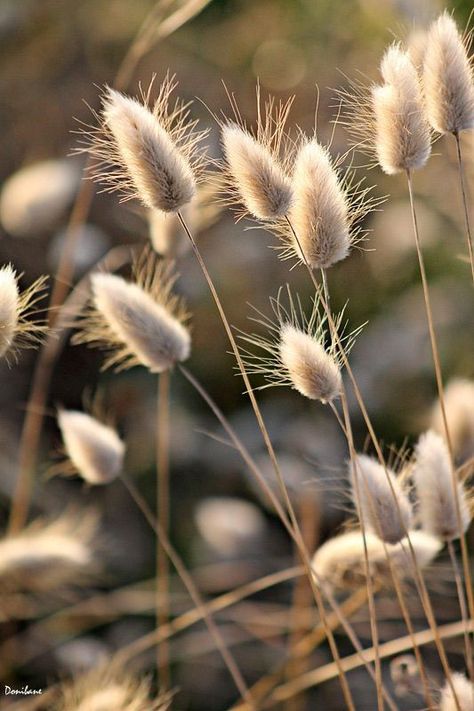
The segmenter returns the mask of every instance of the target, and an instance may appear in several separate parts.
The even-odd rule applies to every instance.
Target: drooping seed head
[[[74,342],[97,345],[110,351],[110,355],[103,366],[121,369],[141,364],[154,373],[160,373],[170,369],[177,363],[186,360],[190,355],[191,340],[189,331],[183,323],[187,316],[180,298],[172,294],[172,287],[176,278],[169,264],[158,262],[147,251],[135,271],[136,282],[131,283],[116,275],[101,273],[92,275],[92,306],[80,323],[82,329],[75,337]]]
[[[317,549],[312,561],[312,567],[318,580],[328,584],[335,588],[358,587],[365,582],[366,572],[364,538],[360,529],[340,534],[330,539]],[[390,584],[391,580],[390,570],[383,544],[379,537],[367,530],[365,536],[369,568],[370,572],[384,583]],[[410,531],[410,540],[420,569],[426,568],[435,558],[442,546],[439,540],[427,533],[420,531]],[[413,567],[409,556],[407,539],[395,545],[386,544],[386,551],[397,574],[404,578],[410,577]]]
[[[431,150],[429,125],[425,116],[421,89],[417,71],[408,54],[397,45],[393,45],[386,52],[381,64],[381,72],[384,85],[372,87],[372,107],[374,119],[374,146],[378,161],[383,170],[389,175],[404,171],[410,171],[422,168],[428,160]]]
[[[342,379],[338,363],[325,349],[317,339],[290,324],[286,324],[281,327],[279,348],[281,361],[287,372],[293,388],[309,399],[318,400],[324,403],[330,402],[339,396],[342,388]]]
[[[452,540],[458,538],[469,526],[471,519],[471,513],[464,488],[460,482],[456,482],[456,490],[459,504],[462,532],[459,527],[456,504],[456,495],[453,489],[452,474],[452,468],[449,452],[445,442],[442,437],[433,431],[429,431],[420,437],[415,452],[416,457],[413,474],[418,496],[420,520],[424,529],[437,536],[442,540]]]
[[[58,423],[67,454],[74,467],[86,482],[93,485],[107,484],[116,478],[122,470],[125,451],[125,445],[114,430],[86,413],[75,411],[60,410],[58,414]]]
[[[271,151],[270,147],[260,142],[247,131],[236,124],[231,123],[222,127],[222,138],[223,148],[228,170],[235,190],[239,195],[247,211],[257,219],[264,221],[272,221],[284,217],[288,212],[292,199],[292,193],[290,181],[275,153]]]
[[[457,133],[474,127],[474,88],[473,71],[463,39],[453,18],[445,11],[430,27],[423,64],[423,84],[428,117],[433,128],[440,133]]]
[[[328,151],[314,139],[305,141],[299,149],[296,159],[293,177],[293,186],[294,200],[289,216],[297,237],[292,236],[294,250],[301,260],[306,260],[313,269],[327,268],[348,256],[351,244],[350,225],[351,227],[350,213],[347,196],[339,180]]]
[[[365,455],[358,454],[351,466],[353,498],[357,501],[357,487],[359,492],[360,512],[366,528],[387,543],[395,544],[404,538],[412,523],[412,509],[408,498],[394,473],[372,458]]]
[[[451,683],[454,688],[455,695],[454,695],[450,684],[447,680],[442,688],[439,708],[441,711],[474,711],[474,686],[463,674],[455,672],[451,674]]]

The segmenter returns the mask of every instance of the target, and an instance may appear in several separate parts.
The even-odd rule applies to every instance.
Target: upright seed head
[[[429,31],[423,66],[423,84],[428,117],[433,128],[441,134],[448,133],[458,134],[460,131],[474,128],[474,90],[473,71],[465,45],[454,20],[448,13],[444,12],[432,25]]]
[[[440,711],[474,711],[474,686],[463,674],[455,672],[451,674],[451,683],[446,681],[442,689],[439,707]],[[454,696],[451,686],[452,685],[454,688],[456,699]]]
[[[75,343],[87,343],[97,345],[111,351],[104,367],[115,366],[118,370],[141,364],[154,373],[160,373],[170,369],[177,363],[189,358],[191,343],[189,331],[184,324],[186,313],[180,299],[171,292],[176,277],[168,264],[157,262],[147,251],[135,270],[136,281],[131,283],[116,275],[99,273],[92,276],[92,305],[80,323],[82,329],[75,337]]]
[[[374,119],[374,136],[375,150],[379,164],[388,175],[422,168],[428,160],[431,150],[429,125],[425,116],[421,89],[416,69],[412,62],[408,53],[403,51],[398,45],[394,45],[386,51],[381,64],[381,72],[384,82],[383,86],[375,86],[372,90],[372,107]]]
[[[277,157],[268,145],[261,143],[246,130],[233,122],[222,127],[222,140],[224,153],[228,169],[235,189],[248,212],[258,220],[271,221],[284,217],[288,212],[292,198],[290,181]]]
[[[343,533],[330,539],[317,549],[312,561],[312,567],[319,581],[329,584],[335,588],[357,587],[364,583],[366,574],[364,538],[360,529]],[[383,543],[375,534],[367,530],[365,537],[369,569],[373,575],[383,582],[389,584],[391,579],[390,571]],[[410,539],[417,561],[418,566],[422,569],[427,567],[433,560],[441,549],[441,544],[438,539],[422,531],[410,531]],[[406,539],[394,545],[386,544],[386,550],[391,562],[397,573],[404,578],[409,577],[412,569],[408,556],[408,543]]]
[[[350,228],[351,224],[350,213],[347,196],[340,182],[329,154],[316,140],[312,139],[304,142],[298,152],[293,173],[293,186],[294,200],[289,216],[298,240],[294,236],[290,235],[294,250],[302,261],[306,260],[313,269],[327,268],[348,256],[351,244]]]
[[[125,445],[114,430],[86,413],[75,411],[60,410],[58,414],[58,423],[66,451],[72,464],[85,481],[92,485],[107,484],[116,478],[122,470],[125,451]]]
[[[313,400],[319,400],[324,403],[330,402],[340,395],[342,387],[342,379],[338,363],[325,349],[321,343],[311,335],[287,323],[282,326],[280,334],[280,342],[279,347],[281,362],[287,372],[294,389],[306,397]]]
[[[106,90],[103,99],[103,110],[99,128],[84,130],[83,146],[78,151],[89,153],[94,161],[91,172],[94,179],[103,184],[106,191],[120,191],[125,199],[139,198],[146,207],[174,213],[190,202],[196,191],[196,176],[200,173],[204,158],[197,148],[205,134],[195,131],[197,122],[188,120],[188,106],[178,101],[170,108],[170,95],[176,85],[168,77],[162,84],[158,98],[153,106],[149,106],[149,94],[143,95],[141,101],[126,96],[110,88]]]
[[[412,509],[408,498],[394,473],[380,464],[371,457],[359,454],[351,464],[353,496],[356,500],[356,476],[360,500],[360,513],[366,528],[387,543],[395,544],[404,538],[412,523]]]
[[[452,468],[449,452],[445,442],[441,436],[432,431],[428,431],[419,438],[415,453],[416,457],[413,475],[418,495],[419,505],[419,514],[423,528],[443,540],[452,540],[458,538],[469,526],[471,519],[470,509],[463,486],[460,482],[456,482],[457,493],[460,511],[462,531],[459,530],[455,495],[453,490],[452,475]]]

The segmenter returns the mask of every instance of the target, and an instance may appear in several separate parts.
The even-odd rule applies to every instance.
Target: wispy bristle
[[[31,317],[35,315],[35,306],[43,296],[46,279],[43,277],[34,282],[27,290],[21,293],[18,286],[18,277],[12,266],[8,264],[0,268],[0,358],[4,357],[8,358],[9,354],[15,353],[18,348],[30,348],[38,345],[46,329],[45,323]]]
[[[474,456],[474,382],[468,379],[456,378],[449,382],[445,390],[444,401],[450,437],[455,454],[462,462]],[[444,424],[440,405],[438,401],[433,409],[431,417],[431,427],[440,434],[444,434]]]
[[[232,176],[235,188],[249,213],[259,220],[270,221],[283,217],[288,213],[292,198],[290,180],[283,169],[277,157],[268,146],[258,142],[250,133],[236,124],[231,123],[222,127],[222,140],[225,157],[229,172]]]
[[[372,106],[375,120],[374,131],[375,150],[381,167],[388,174],[395,174],[402,171],[409,171],[422,168],[428,160],[431,150],[429,126],[425,116],[420,85],[417,72],[407,52],[402,51],[398,45],[394,45],[386,51],[381,64],[381,71],[384,82],[382,86],[372,87]]]
[[[348,255],[351,244],[350,225],[351,227],[350,211],[347,196],[339,180],[328,151],[314,139],[305,141],[298,151],[293,176],[293,186],[294,198],[289,217],[298,239],[291,235],[294,250],[302,261],[304,257],[312,268],[328,268]]]
[[[241,334],[241,339],[246,343],[260,350],[263,354],[249,350],[242,350],[243,356],[248,372],[263,374],[267,381],[266,387],[273,385],[290,386],[309,399],[318,400],[324,403],[330,402],[340,395],[342,384],[340,355],[334,343],[329,341],[326,329],[326,317],[320,315],[319,294],[315,298],[309,318],[305,315],[298,297],[294,299],[289,288],[287,288],[288,308],[283,305],[282,290],[276,299],[271,299],[272,308],[276,318],[276,323],[258,312],[259,318],[252,319],[269,329],[269,338],[258,334]],[[350,351],[359,329],[348,336],[344,336],[341,324],[343,313],[334,318],[336,328],[340,334],[346,353]]]
[[[86,482],[93,485],[99,485],[108,483],[115,479],[122,470],[125,451],[125,446],[114,430],[86,413],[75,411],[60,410],[58,414],[58,422],[67,454],[74,467]]]
[[[431,430],[421,436],[416,447],[416,458],[413,475],[417,490],[419,502],[419,514],[423,528],[443,540],[450,540],[458,538],[461,534],[458,523],[455,494],[453,490],[451,462],[448,449],[445,442],[441,436]],[[471,514],[465,492],[461,482],[456,482],[462,525],[462,532],[466,531],[471,521]]]
[[[411,526],[412,518],[412,509],[408,498],[393,472],[385,468],[377,461],[365,455],[357,455],[354,462],[350,464],[352,476],[352,486],[355,498],[356,492],[356,482],[355,477],[357,477],[360,500],[360,512],[366,528],[388,543],[394,544],[403,539]]]
[[[111,664],[107,666],[102,666],[69,682],[64,683],[61,687],[59,700],[54,707],[54,711],[166,711],[170,708],[172,697],[171,693],[161,694],[156,698],[152,699],[149,679],[136,679],[122,668]]]
[[[153,107],[149,107],[149,95],[143,95],[140,101],[126,96],[110,88],[106,90],[103,100],[103,114],[98,128],[89,128],[83,131],[85,147],[78,150],[88,152],[95,161],[91,172],[94,179],[102,183],[107,191],[120,191],[125,199],[138,197],[146,207],[167,212],[177,212],[192,199],[196,191],[196,175],[202,167],[203,156],[198,152],[198,145],[205,135],[196,131],[196,122],[188,119],[189,112],[186,105],[177,101],[173,107],[169,107],[170,95],[176,85],[168,77],[162,85],[159,96]]]
[[[445,11],[432,25],[429,31],[423,66],[423,82],[428,118],[433,128],[440,133],[457,133],[474,127],[474,90],[473,71],[463,39],[453,18]]]
[[[318,400],[324,403],[330,402],[339,396],[342,388],[342,381],[340,371],[337,362],[313,336],[300,330],[289,324],[284,324],[280,333],[280,355],[282,364],[287,371],[293,386],[296,390],[309,399]]]
[[[136,271],[136,281],[131,283],[116,275],[99,273],[92,276],[93,303],[89,311],[80,322],[82,329],[75,337],[75,343],[86,343],[105,348],[111,352],[103,367],[113,366],[119,370],[141,364],[154,373],[163,372],[189,357],[191,344],[189,331],[183,323],[186,315],[180,299],[172,294],[171,290],[176,278],[169,264],[159,263],[146,252],[140,270]]]
[[[364,583],[366,574],[364,539],[361,530],[343,533],[330,539],[317,550],[312,561],[312,567],[318,579],[336,588],[357,587]],[[383,543],[375,534],[367,531],[365,537],[366,541],[369,569],[376,578],[385,584],[390,584],[390,571]],[[441,544],[438,539],[422,531],[410,531],[410,538],[419,568],[425,568],[430,564],[441,549]],[[410,577],[413,568],[410,557],[407,539],[395,545],[386,544],[386,549],[396,573],[404,577]]]
[[[293,99],[277,103],[272,95],[263,103],[259,86],[257,86],[257,118],[255,126],[250,129],[242,119],[234,97],[229,97],[234,116],[232,120],[218,120],[221,130],[221,139],[224,159],[216,162],[219,171],[214,178],[224,203],[234,207],[239,217],[250,216],[259,222],[271,227],[280,222],[288,212],[292,199],[292,192],[289,175],[293,152],[292,145],[286,130],[287,123]]]
[[[450,683],[446,681],[441,692],[440,704],[439,707],[440,711],[474,711],[474,686],[463,674],[455,672],[451,674],[451,683],[454,688],[456,699],[454,696]]]

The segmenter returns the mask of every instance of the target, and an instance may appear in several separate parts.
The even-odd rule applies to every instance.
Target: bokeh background
[[[82,157],[72,156],[81,122],[91,122],[90,107],[98,109],[100,86],[112,82],[121,61],[153,3],[146,0],[0,0],[0,181],[0,262],[13,262],[26,284],[55,269],[73,199],[81,180]],[[242,115],[251,123],[255,115],[255,85],[283,100],[295,93],[291,122],[310,132],[317,116],[318,135],[337,155],[347,151],[347,134],[334,123],[336,89],[361,76],[376,78],[379,58],[387,44],[425,26],[445,5],[433,0],[213,0],[198,16],[145,53],[127,88],[132,93],[169,71],[177,75],[181,97],[196,101],[192,110],[210,129],[210,154],[219,156],[218,129],[209,111],[230,113],[225,87],[236,95]],[[352,362],[378,434],[387,448],[412,444],[428,422],[436,391],[404,181],[360,168],[376,196],[388,195],[384,208],[367,218],[368,240],[345,261],[330,271],[333,308],[346,307],[351,326],[367,323],[353,351]],[[293,563],[292,548],[274,514],[266,509],[235,452],[218,440],[220,429],[201,401],[177,374],[172,383],[172,538],[206,594],[214,594]],[[127,469],[150,502],[154,501],[155,381],[141,368],[118,375],[100,373],[101,355],[83,348],[67,346],[56,368],[49,398],[34,504],[35,514],[53,515],[69,505],[97,507],[101,514],[103,575],[94,588],[106,591],[153,577],[154,537],[118,482],[105,489],[89,491],[79,480],[49,479],[48,470],[60,447],[54,407],[82,408],[85,398],[99,390],[128,444]],[[427,168],[416,176],[417,200],[445,377],[472,377],[472,305],[453,141],[439,140]],[[345,517],[345,443],[330,412],[283,388],[261,393],[262,408],[296,501],[311,500],[316,514],[315,543],[334,533]],[[304,270],[289,270],[272,249],[276,238],[235,219],[226,209],[200,228],[199,242],[233,325],[249,331],[249,303],[268,314],[268,300],[288,281],[308,305],[311,293]],[[179,255],[180,287],[192,311],[194,349],[190,364],[265,468],[264,449],[207,289],[191,254]],[[26,639],[9,671],[18,679],[38,684],[91,665],[153,627],[151,582],[136,614],[121,612],[84,632],[81,619],[45,637]],[[284,586],[220,621],[249,682],[268,671],[283,655],[289,587]],[[172,642],[173,680],[180,689],[176,709],[222,709],[234,699],[233,687],[203,628],[198,626]],[[75,275],[77,279],[115,244],[146,244],[150,227],[139,205],[119,205],[115,196],[96,197],[78,243]],[[0,368],[0,488],[2,517],[5,522],[14,481],[18,442],[35,354],[25,351],[16,365]],[[338,708],[338,684],[327,684],[306,697],[307,708]],[[366,429],[354,402],[352,416],[359,448],[366,446]],[[448,3],[462,27],[467,23],[471,2]],[[362,671],[359,685],[360,709],[374,708]],[[175,612],[190,604],[178,581],[173,581]],[[441,614],[454,619],[458,611],[450,596]],[[327,662],[328,652],[322,647],[311,663]],[[139,669],[150,669],[154,655],[138,660]],[[397,634],[396,620],[389,620],[383,634]],[[267,612],[269,622],[260,629],[254,618]],[[472,137],[464,136],[466,154],[472,156]],[[26,651],[32,659],[27,665],[20,662]],[[471,160],[467,170],[472,181],[474,165]],[[266,641],[254,642],[261,631]],[[359,631],[367,630],[361,617]]]

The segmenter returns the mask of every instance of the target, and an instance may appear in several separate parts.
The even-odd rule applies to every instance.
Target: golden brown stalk
[[[127,490],[151,527],[156,534],[160,544],[163,548],[190,595],[193,602],[200,612],[216,645],[220,652],[242,698],[246,700],[251,710],[256,708],[251,697],[247,686],[232,654],[226,645],[214,620],[201,596],[197,587],[179,555],[172,544],[167,534],[162,527],[160,522],[154,517],[143,498],[132,481],[122,475],[121,478]]]
[[[156,502],[157,518],[166,535],[169,536],[170,514],[169,509],[170,503],[169,480],[169,418],[170,396],[170,382],[171,376],[168,370],[158,376],[157,417],[156,456],[157,468],[156,491]],[[168,557],[165,550],[157,538],[156,569],[156,616],[157,628],[167,624],[169,620],[170,607],[169,592],[169,570]],[[169,645],[165,639],[157,648],[157,666],[161,687],[166,690],[171,687],[169,652]]]
[[[325,614],[322,596],[312,577],[309,556],[303,541],[294,510],[282,475],[276,457],[275,452],[249,379],[239,350],[219,297],[201,254],[181,214],[178,213],[181,223],[189,238],[196,258],[200,266],[216,305],[234,354],[256,417],[259,428],[261,432],[273,466],[277,479],[299,547],[303,564],[307,572],[321,619],[325,622]],[[349,709],[354,709],[352,697],[347,681],[342,673],[340,679],[345,700]],[[333,656],[337,664],[340,657],[332,632],[328,628],[328,640]]]

